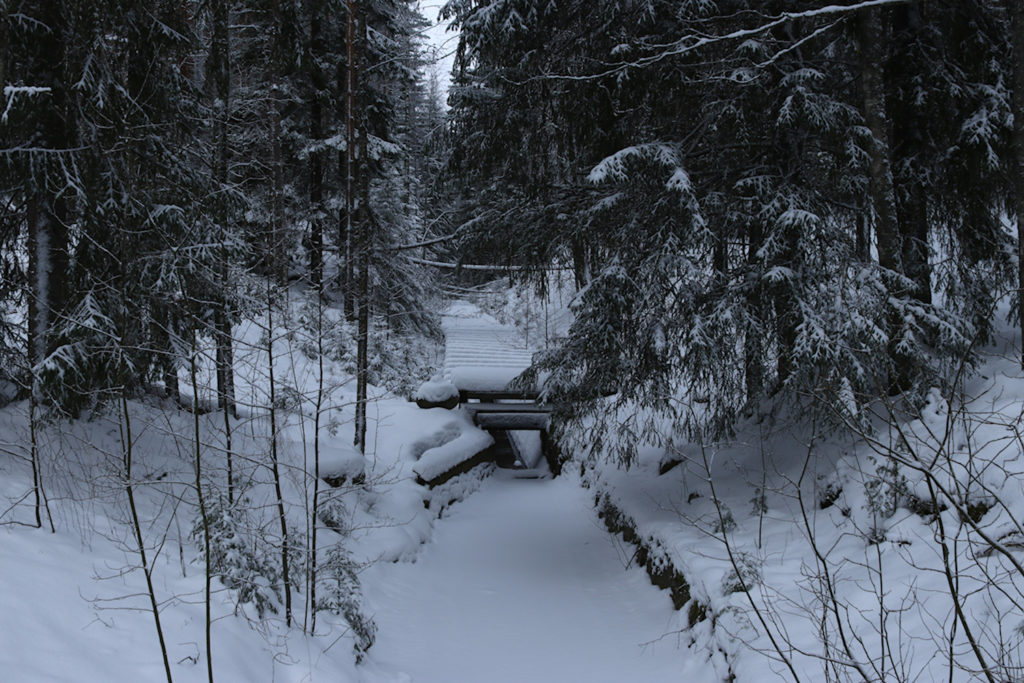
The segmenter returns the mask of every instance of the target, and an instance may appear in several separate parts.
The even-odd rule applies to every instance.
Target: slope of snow
[[[462,430],[456,438],[444,444],[425,451],[412,470],[423,480],[429,482],[443,474],[450,471],[479,453],[494,443],[493,437],[487,432],[468,423],[462,425]]]
[[[988,666],[997,667],[996,680],[1022,680],[1024,575],[1007,555],[1024,564],[1024,454],[1019,441],[1024,417],[1024,382],[1013,332],[1004,329],[1000,349],[990,348],[979,372],[951,401],[934,391],[930,402],[919,411],[887,413],[882,404],[870,430],[861,434],[826,430],[806,416],[779,410],[761,420],[740,424],[732,440],[712,444],[678,441],[668,449],[645,447],[629,471],[601,461],[586,476],[593,489],[629,519],[641,538],[649,539],[689,581],[695,606],[709,617],[690,631],[700,650],[726,656],[718,675],[735,675],[737,681],[793,680],[792,668],[802,680],[825,680],[826,669],[838,668],[843,679],[860,680],[859,667],[870,680],[979,680],[979,659],[964,633],[965,621]],[[931,506],[929,485],[951,492],[938,495],[938,510]],[[680,463],[661,475],[659,471],[670,459]],[[956,589],[954,594],[945,573],[947,565]]]

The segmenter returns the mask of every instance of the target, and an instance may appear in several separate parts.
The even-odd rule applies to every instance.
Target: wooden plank
[[[474,413],[537,413],[548,414],[552,411],[549,407],[540,405],[534,402],[513,403],[491,402],[480,402],[478,403],[463,403],[462,405],[465,410]]]
[[[539,392],[535,391],[517,391],[505,389],[487,390],[466,390],[460,390],[460,401],[465,404],[471,400],[487,401],[508,400],[520,399],[523,400],[536,400],[539,396]]]
[[[543,430],[549,427],[549,417],[548,413],[528,412],[485,412],[475,415],[475,421],[478,426],[489,430],[493,429],[502,430]]]

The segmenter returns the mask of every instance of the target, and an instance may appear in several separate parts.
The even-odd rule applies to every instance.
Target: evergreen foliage
[[[475,262],[526,264],[538,289],[546,286],[545,268],[572,267],[581,290],[574,303],[575,323],[559,347],[538,357],[532,373],[545,372],[547,396],[571,420],[599,413],[596,438],[616,422],[627,462],[635,437],[659,438],[659,412],[687,430],[718,436],[769,399],[804,402],[809,396],[826,414],[861,408],[882,393],[900,393],[918,403],[973,346],[989,338],[995,301],[1012,287],[1012,244],[1000,223],[1006,196],[1010,64],[1004,51],[1007,18],[993,2],[904,3],[890,8],[819,14],[816,2],[546,2],[542,0],[451,0],[444,10],[461,29],[452,117],[455,144],[450,167],[463,184],[464,215],[475,217],[460,243],[460,258]],[[639,411],[656,417],[646,424],[633,424]],[[777,19],[784,11],[807,18]]]
[[[361,661],[374,642],[377,628],[372,619],[366,615],[363,609],[356,566],[347,556],[341,546],[335,545],[328,550],[326,559],[319,569],[318,578],[320,585],[317,590],[318,602],[316,609],[343,616],[348,623],[354,639],[353,647],[356,653],[357,661]]]
[[[281,584],[282,578],[276,549],[260,536],[258,521],[242,506],[229,506],[222,500],[217,500],[207,508],[210,539],[210,558],[203,557],[204,547],[204,529],[202,519],[196,519],[190,535],[199,550],[201,559],[209,564],[211,572],[218,577],[223,585],[235,592],[236,605],[251,604],[261,619],[268,613],[278,613],[281,597]]]

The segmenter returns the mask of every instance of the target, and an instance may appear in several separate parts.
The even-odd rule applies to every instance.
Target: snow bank
[[[494,443],[494,439],[488,432],[466,424],[457,438],[440,446],[426,450],[413,468],[419,480],[426,485],[437,485],[462,470],[470,468],[475,464],[474,458]]]
[[[453,398],[457,399],[459,395],[459,391],[456,386],[439,375],[436,375],[428,381],[421,384],[417,391],[413,394],[412,398],[417,401],[423,401],[431,403],[443,403]]]
[[[839,632],[857,644],[855,657],[866,669],[899,666],[915,679],[967,681],[976,662],[961,628],[965,619],[991,659],[1022,660],[1022,639],[1003,635],[1020,624],[1019,610],[1010,604],[1024,594],[1024,578],[1007,557],[1021,561],[1021,519],[1024,514],[1024,459],[1018,436],[1024,396],[1024,380],[1015,359],[994,354],[964,388],[965,405],[934,392],[928,404],[914,414],[901,413],[891,422],[879,417],[865,433],[824,432],[811,421],[782,409],[738,425],[733,440],[704,445],[679,439],[667,448],[640,447],[637,461],[628,471],[600,459],[588,468],[586,478],[607,524],[638,548],[635,558],[655,578],[683,579],[689,588],[667,585],[685,615],[692,656],[706,658],[718,678],[740,681],[791,680],[790,665],[801,680],[824,680],[828,657],[847,658]],[[956,661],[934,656],[937,642],[942,652],[957,651]],[[957,593],[953,595],[944,573],[948,568],[956,577]],[[574,435],[580,443],[562,445],[575,450],[586,439],[586,432]],[[788,662],[782,664],[775,643],[779,644]],[[900,643],[890,655],[887,643]]]
[[[355,447],[344,443],[329,442],[321,446],[319,469],[320,477],[329,484],[333,486],[339,486],[347,482],[356,482],[365,479],[366,458]]]

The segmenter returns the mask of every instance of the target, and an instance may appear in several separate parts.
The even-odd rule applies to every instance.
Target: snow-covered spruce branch
[[[843,15],[863,10],[911,3],[914,0],[866,0],[849,5],[840,5],[832,4],[809,10],[782,13],[755,27],[740,29],[721,35],[704,35],[690,34],[682,37],[672,43],[667,44],[663,50],[655,54],[629,61],[620,62],[598,73],[578,75],[564,74],[545,74],[514,82],[520,84],[541,80],[580,81],[595,80],[613,76],[632,69],[639,69],[647,67],[672,57],[684,55],[718,43],[736,41],[760,35],[791,21]],[[829,25],[826,29],[836,26],[838,22]],[[771,64],[774,60],[770,59],[764,65]],[[813,33],[816,37],[823,29]]]
[[[520,272],[541,270],[552,271],[567,271],[572,270],[572,266],[551,266],[541,269],[522,266],[483,264],[463,264],[435,261],[413,257],[409,257],[409,260],[416,264],[451,270],[467,270],[497,272]]]

